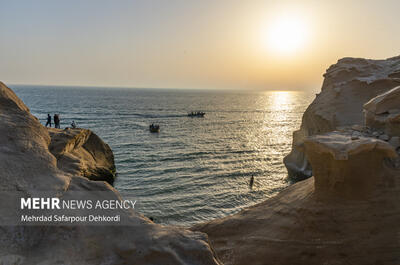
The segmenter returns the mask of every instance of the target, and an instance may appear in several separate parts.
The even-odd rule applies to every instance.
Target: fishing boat
[[[158,125],[151,124],[149,127],[150,132],[153,133],[158,133],[160,130],[160,126]]]
[[[198,111],[199,112],[194,112],[188,113],[188,116],[191,117],[204,117],[205,113],[206,112],[202,112]]]

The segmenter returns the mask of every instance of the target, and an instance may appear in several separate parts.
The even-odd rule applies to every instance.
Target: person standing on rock
[[[54,127],[57,128],[57,114],[54,114],[53,117],[54,123]]]
[[[53,120],[54,119],[55,128],[60,128],[60,122],[59,115],[58,114],[54,114]]]
[[[60,128],[60,117],[58,113],[57,115],[57,128],[61,129]]]
[[[47,128],[48,124],[51,128],[51,115],[49,114],[48,113],[46,125],[45,125]]]

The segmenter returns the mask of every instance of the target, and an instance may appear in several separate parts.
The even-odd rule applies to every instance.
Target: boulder
[[[334,132],[323,135],[319,135],[308,137],[304,143],[304,148],[308,158],[313,168],[313,173],[315,180],[315,194],[325,196],[332,195],[349,198],[357,198],[370,196],[372,191],[376,190],[376,187],[381,180],[383,172],[383,162],[384,158],[396,158],[397,154],[394,148],[386,142],[374,138],[366,137],[360,137],[355,140],[344,134],[337,132]]]
[[[370,127],[382,130],[390,136],[400,136],[400,110],[398,109],[400,105],[400,85],[390,90],[375,97],[366,103],[364,105],[365,124]]]
[[[6,218],[13,209],[15,195],[22,194],[26,197],[35,197],[45,192],[51,197],[83,199],[87,194],[91,199],[101,201],[105,199],[122,200],[117,191],[105,181],[92,181],[82,176],[78,169],[81,164],[89,170],[93,169],[92,159],[103,158],[99,165],[106,168],[112,164],[110,150],[89,131],[85,130],[57,131],[48,130],[32,115],[22,101],[6,86],[0,82],[0,179],[2,184],[0,195],[0,264],[128,264],[220,264],[209,244],[207,234],[192,231],[182,228],[158,225],[131,209],[114,211],[124,220],[123,225],[114,224],[92,225],[51,225],[47,226],[41,225],[32,226],[18,224],[18,219],[13,223],[5,223]],[[67,167],[73,163],[63,161],[66,156],[72,156],[71,160],[76,161],[77,167],[71,170]],[[54,143],[60,138],[60,143]]]
[[[75,128],[77,129],[68,128],[63,130],[52,128],[48,128],[51,139],[49,147],[50,152],[57,158],[57,167],[61,170],[68,174],[85,177],[91,180],[106,181],[112,185],[116,175],[116,170],[114,162],[114,157],[111,148],[105,143],[95,134],[90,130]]]
[[[394,113],[399,113],[398,107],[399,109],[400,105],[400,86],[398,86],[394,88],[375,97],[363,105],[364,110],[370,112],[371,112],[376,115],[384,114],[387,113],[387,114]]]
[[[304,153],[297,147],[302,144],[305,138],[309,136],[330,132],[335,130],[342,126],[364,125],[363,105],[371,99],[378,95],[388,91],[400,84],[400,56],[382,60],[375,60],[356,58],[345,58],[341,59],[335,64],[329,67],[324,75],[324,81],[320,92],[309,106],[303,115],[300,129],[293,133],[293,138],[292,151],[284,159],[284,163],[287,168],[289,176],[295,179],[310,177],[312,174],[311,166]]]

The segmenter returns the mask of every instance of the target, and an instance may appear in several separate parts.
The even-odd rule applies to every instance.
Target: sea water
[[[269,198],[290,184],[287,178],[287,172],[282,162],[283,157],[290,152],[293,131],[299,128],[302,115],[312,98],[312,94],[303,92],[278,91],[253,92],[146,89],[96,88],[71,87],[30,86],[10,86],[44,125],[48,114],[60,113],[62,128],[68,127],[74,119],[78,127],[91,129],[110,145],[114,153],[118,176],[114,184],[125,200],[136,200],[135,210],[163,224],[189,225],[229,215]],[[205,111],[204,118],[186,116],[190,111]],[[159,133],[149,133],[149,127],[152,123],[159,124],[161,129]],[[253,188],[248,188],[251,175],[255,180]]]

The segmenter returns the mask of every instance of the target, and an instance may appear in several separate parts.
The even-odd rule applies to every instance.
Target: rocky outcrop
[[[362,198],[366,198],[372,194],[383,181],[382,177],[384,170],[384,166],[383,162],[384,158],[396,158],[397,154],[392,146],[384,141],[367,137],[355,137],[342,133],[335,132],[322,135],[318,135],[307,138],[304,143],[305,152],[313,168],[313,173],[315,180],[315,192],[319,197],[328,196],[357,199]]]
[[[305,112],[300,130],[294,133],[293,150],[284,160],[290,174],[297,177],[312,177],[297,183],[282,191],[275,197],[245,210],[235,215],[195,226],[193,230],[207,233],[218,255],[225,264],[319,264],[400,264],[399,238],[400,230],[397,225],[400,220],[400,160],[398,156],[400,145],[398,114],[400,90],[397,86],[400,75],[400,56],[386,60],[371,60],[344,58],[327,70],[323,87],[321,92]]]
[[[118,213],[124,221],[124,225],[104,225],[26,226],[0,223],[0,260],[0,264],[144,264],[219,264],[205,234],[180,228],[157,225],[132,210],[119,210]],[[74,161],[85,158],[86,168],[91,168],[89,161],[104,156],[103,166],[107,167],[107,154],[90,153],[100,151],[101,147],[92,147],[98,144],[98,140],[89,131],[79,130],[50,132],[57,134],[50,137],[49,132],[35,117],[30,114],[28,109],[23,103],[10,89],[0,82],[0,177],[1,183],[0,222],[9,214],[7,205],[13,203],[12,197],[4,197],[8,194],[23,193],[26,197],[35,196],[45,191],[50,197],[71,197],[75,194],[82,196],[90,193],[93,199],[121,199],[117,192],[105,181],[91,181],[74,172],[83,167],[77,166],[70,171],[67,166],[74,163],[62,161],[70,158]],[[63,138],[64,143],[56,143],[57,137]],[[60,155],[57,159],[53,154]]]
[[[386,60],[372,60],[357,58],[345,58],[340,60],[329,68],[324,75],[324,80],[321,91],[304,113],[300,130],[293,133],[293,143],[291,153],[285,157],[284,162],[288,170],[289,176],[295,179],[300,179],[310,177],[312,173],[310,164],[304,153],[298,148],[308,136],[330,132],[342,126],[349,126],[357,124],[362,125],[364,122],[363,105],[374,97],[390,90],[400,84],[400,57],[394,57]]]
[[[243,211],[235,215],[195,226],[193,230],[207,233],[218,255],[226,265],[233,264],[266,264],[287,265],[306,264],[310,265],[331,264],[343,265],[348,264],[383,264],[390,265],[400,264],[400,244],[399,237],[400,229],[397,225],[400,221],[400,168],[393,165],[390,160],[398,155],[392,146],[385,141],[360,135],[356,137],[350,131],[344,132],[335,132],[306,138],[300,148],[308,158],[313,169],[314,177],[299,182],[280,192],[277,196]]]
[[[68,174],[85,177],[92,180],[106,181],[112,185],[113,184],[116,173],[113,154],[110,147],[105,143],[95,134],[89,130],[83,129],[76,129],[68,128],[64,130],[50,128],[49,133],[51,140],[49,147],[50,152],[57,158],[57,167]]]
[[[400,85],[384,93],[379,95],[372,99],[364,105],[365,123],[366,126],[383,131],[386,135],[391,136],[400,136]]]

